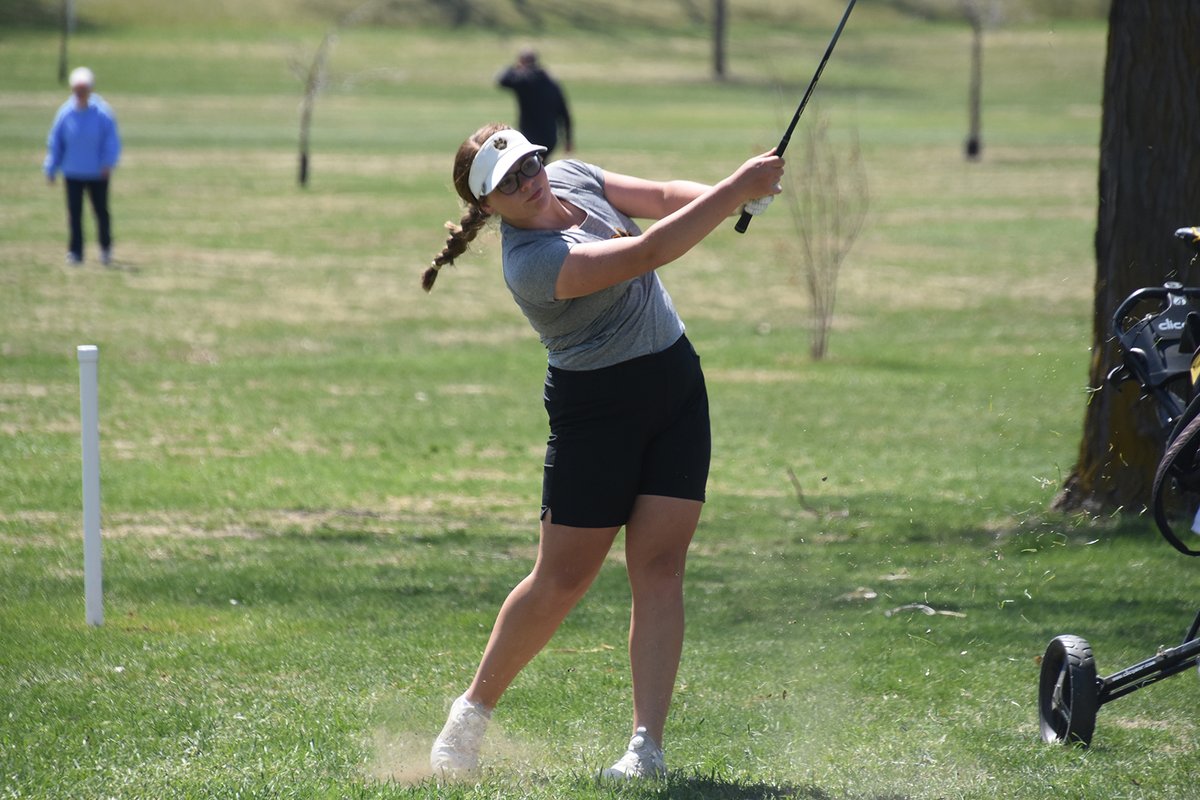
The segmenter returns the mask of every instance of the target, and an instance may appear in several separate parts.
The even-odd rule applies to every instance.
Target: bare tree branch
[[[802,168],[787,172],[788,190],[784,193],[799,243],[802,266],[801,279],[808,293],[811,306],[810,356],[816,361],[826,356],[836,300],[838,277],[841,265],[861,230],[869,203],[869,192],[857,132],[852,132],[851,141],[844,153],[838,153],[829,142],[827,118],[818,113],[816,121],[805,130],[805,162]]]

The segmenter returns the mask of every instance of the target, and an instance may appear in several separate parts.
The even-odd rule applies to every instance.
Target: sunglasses
[[[506,195],[510,195],[516,192],[520,185],[520,176],[527,178],[532,178],[540,173],[543,167],[543,162],[540,154],[533,154],[522,161],[517,168],[505,175],[496,185],[496,190]]]

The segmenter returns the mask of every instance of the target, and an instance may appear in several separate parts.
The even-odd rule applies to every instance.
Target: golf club
[[[775,150],[775,155],[782,156],[787,148],[792,134],[812,94],[825,66],[828,61],[855,4],[856,0],[849,0],[847,7],[812,78],[791,122]],[[736,232],[743,233],[747,230],[753,215],[744,210],[735,226]]]

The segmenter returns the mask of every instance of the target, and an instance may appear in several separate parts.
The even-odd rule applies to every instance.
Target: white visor
[[[513,167],[529,154],[546,152],[546,148],[529,142],[519,131],[512,129],[504,129],[490,136],[479,149],[472,162],[468,180],[469,188],[475,198],[479,199],[493,191],[495,187]]]
[[[94,75],[91,70],[86,67],[78,67],[71,72],[69,79],[69,86],[73,89],[82,86],[90,88],[94,87]]]

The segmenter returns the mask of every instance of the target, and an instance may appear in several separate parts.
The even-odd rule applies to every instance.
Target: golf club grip
[[[778,145],[773,152],[777,156],[782,156],[788,145],[792,133],[803,110],[803,105],[802,105],[785,134]],[[744,210],[735,226],[735,231],[739,233],[746,233],[753,216]]]

